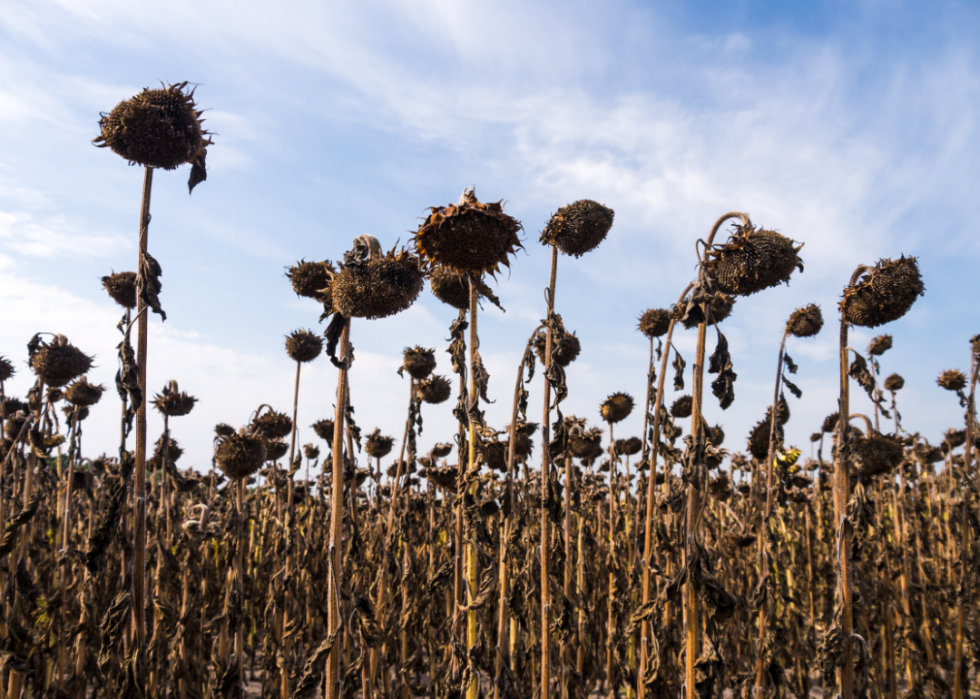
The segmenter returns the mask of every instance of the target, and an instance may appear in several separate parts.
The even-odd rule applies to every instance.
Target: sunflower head
[[[901,390],[905,386],[905,381],[903,377],[897,373],[893,373],[885,379],[884,384],[885,389],[893,392]]]
[[[797,252],[803,246],[774,231],[756,228],[750,225],[736,226],[736,231],[724,245],[715,246],[706,252],[706,271],[717,283],[722,292],[737,296],[747,296],[788,281],[794,270],[803,266]]]
[[[670,409],[670,413],[673,418],[680,419],[685,419],[690,417],[693,411],[693,397],[690,395],[682,395],[674,401]]]
[[[887,334],[883,334],[873,338],[868,347],[868,354],[871,356],[880,356],[893,347],[893,339],[891,335]]]
[[[83,376],[74,382],[65,390],[64,394],[68,402],[77,407],[87,407],[97,404],[106,388],[101,385],[94,385],[89,383],[86,376]]]
[[[251,433],[241,432],[233,432],[220,438],[216,447],[215,460],[219,468],[230,478],[236,480],[243,480],[256,473],[267,458],[267,441]]]
[[[412,348],[405,348],[403,351],[403,369],[408,372],[410,376],[417,380],[421,380],[427,378],[436,367],[436,361],[434,349],[427,349],[420,346]]]
[[[503,212],[502,202],[484,203],[478,201],[473,188],[467,188],[457,204],[431,207],[430,212],[413,237],[412,242],[423,264],[427,267],[442,266],[460,273],[467,272],[479,275],[498,272],[501,264],[509,266],[508,255],[516,254],[516,248],[523,248],[517,234],[523,228],[521,223]]]
[[[370,457],[375,458],[382,458],[388,455],[392,450],[394,442],[393,437],[381,435],[379,427],[374,429],[373,433],[369,434],[365,443],[365,450]]]
[[[433,458],[446,458],[452,451],[453,445],[449,443],[437,443],[432,447],[431,453]]]
[[[301,363],[306,363],[314,360],[322,353],[323,347],[323,340],[319,335],[309,330],[303,329],[299,329],[286,336],[285,345],[286,351],[290,358]]]
[[[661,337],[668,332],[671,317],[669,311],[665,309],[651,308],[644,312],[639,319],[638,328],[646,337],[651,338]]]
[[[177,416],[183,416],[189,414],[198,400],[186,393],[180,391],[176,381],[170,380],[161,393],[154,397],[152,403],[161,414],[172,417]]]
[[[592,200],[584,199],[559,208],[549,221],[540,237],[540,242],[545,245],[551,244],[567,255],[578,257],[594,249],[604,240],[612,225],[614,216],[613,210]]]
[[[620,455],[631,456],[638,454],[642,448],[642,441],[637,437],[629,437],[631,438],[617,439],[615,446],[616,453]]]
[[[630,414],[634,406],[634,402],[631,396],[620,391],[609,396],[600,406],[600,412],[603,420],[611,424],[619,422],[627,418]]]
[[[144,166],[172,170],[185,163],[193,164],[189,185],[191,189],[206,178],[206,160],[207,148],[212,143],[209,133],[203,128],[202,111],[196,109],[193,89],[186,91],[187,81],[156,89],[145,89],[135,96],[116,105],[110,113],[101,115],[99,125],[102,132],[93,141],[98,147],[109,147],[113,152],[131,162]]]
[[[361,252],[345,256],[345,262],[334,277],[331,286],[334,312],[348,318],[378,319],[393,315],[409,308],[422,290],[424,275],[417,258],[404,249],[383,254],[377,240],[369,236],[362,236],[355,241],[355,252],[360,248]]]
[[[301,260],[295,264],[289,267],[286,272],[286,276],[289,280],[294,291],[298,296],[310,298],[320,302],[329,307],[333,304],[330,287],[333,277],[336,273],[332,263],[328,260],[316,262]]]
[[[416,389],[421,400],[429,404],[439,404],[448,400],[452,393],[452,388],[451,384],[444,376],[436,375],[432,375],[427,378],[422,380],[416,385]]]
[[[858,475],[861,479],[865,480],[892,472],[902,461],[904,456],[904,451],[900,442],[893,436],[874,433],[869,436],[858,437],[851,448]]]
[[[317,436],[329,443],[333,442],[335,429],[334,420],[330,419],[324,419],[313,423],[312,428]]]
[[[15,371],[13,363],[7,358],[0,356],[0,383],[1,383],[9,379],[14,375]]]
[[[564,368],[571,364],[581,352],[581,344],[574,332],[552,333],[552,358],[555,363]],[[535,334],[533,342],[536,354],[542,364],[546,364],[545,353],[547,341],[546,332],[542,330]]]
[[[119,305],[125,308],[130,309],[136,308],[137,304],[136,283],[136,272],[119,272],[101,278],[103,286],[112,299]]]
[[[810,304],[802,308],[795,310],[787,322],[787,329],[789,333],[794,336],[803,338],[815,336],[823,328],[823,322],[822,313],[818,305]]]
[[[293,426],[292,420],[288,415],[270,409],[253,419],[250,427],[251,431],[257,436],[267,440],[271,440],[282,439],[291,434]]]
[[[881,260],[856,283],[845,288],[843,298],[839,306],[845,321],[853,325],[872,328],[897,320],[905,315],[918,297],[924,294],[924,288],[916,258],[903,256],[897,260],[887,259]]]
[[[954,392],[960,392],[966,387],[967,381],[966,377],[961,371],[954,369],[942,371],[937,380],[937,384],[946,390]]]
[[[65,335],[58,335],[49,343],[42,343],[33,354],[30,361],[31,367],[47,386],[58,387],[64,386],[88,371],[93,366],[93,359],[71,344]]]

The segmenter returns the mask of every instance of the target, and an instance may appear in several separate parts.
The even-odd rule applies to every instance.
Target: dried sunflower
[[[111,298],[119,305],[125,308],[130,309],[136,308],[137,304],[136,283],[136,272],[119,272],[101,278],[103,286]]]
[[[286,455],[289,450],[289,444],[282,440],[276,439],[266,441],[266,461],[277,461]]]
[[[426,349],[419,346],[412,348],[405,348],[403,351],[403,369],[408,372],[410,376],[417,380],[422,380],[429,376],[436,367],[436,359],[433,349]]]
[[[799,268],[802,272],[803,265],[797,253],[802,246],[774,231],[756,228],[749,225],[740,225],[725,245],[714,246],[706,252],[706,271],[717,283],[722,292],[737,296],[747,296],[788,281],[794,269]]]
[[[444,458],[450,454],[453,448],[453,445],[448,443],[438,443],[431,449],[431,454],[433,458]]]
[[[639,319],[638,328],[646,337],[651,338],[660,337],[666,334],[668,330],[671,317],[670,312],[665,309],[657,309],[651,308],[644,312]]]
[[[242,432],[233,434],[222,437],[218,443],[215,453],[215,460],[219,468],[230,478],[238,480],[245,479],[257,472],[266,458],[266,441],[260,437]]]
[[[50,343],[42,343],[30,360],[31,368],[48,386],[59,387],[64,386],[85,373],[92,367],[93,360],[76,347],[72,345],[64,335],[56,335]]]
[[[924,288],[916,258],[902,256],[899,260],[885,259],[881,260],[855,284],[845,288],[843,298],[839,305],[845,321],[853,325],[865,327],[876,327],[898,319],[905,315],[918,297],[924,294]]]
[[[885,389],[893,392],[901,390],[905,386],[905,381],[903,377],[897,373],[893,373],[885,379],[884,384]]]
[[[809,304],[802,308],[795,310],[787,322],[787,331],[792,335],[796,337],[803,338],[812,337],[819,333],[823,326],[822,313],[818,305],[813,304]]]
[[[570,436],[568,443],[568,450],[574,457],[585,459],[592,459],[602,455],[603,451],[601,443],[602,437],[602,429],[594,428],[580,430]]]
[[[600,406],[600,412],[603,420],[610,424],[622,421],[630,415],[634,406],[634,402],[631,396],[620,391],[609,396]]]
[[[561,367],[567,367],[577,358],[581,351],[581,344],[574,332],[553,333],[552,340],[552,360]],[[545,331],[539,331],[535,334],[533,342],[536,354],[541,363],[545,364],[545,352],[547,337]]]
[[[620,439],[616,439],[615,450],[617,454],[627,456],[633,456],[640,452],[642,448],[642,441],[637,437],[629,437],[631,438]]]
[[[614,217],[613,210],[592,200],[584,199],[562,207],[551,217],[540,237],[540,242],[545,245],[551,244],[567,255],[578,257],[594,249],[604,240],[612,225]]]
[[[693,397],[689,395],[682,395],[674,401],[670,409],[670,413],[672,417],[680,419],[685,419],[690,417],[693,411]]]
[[[281,439],[291,434],[292,430],[292,419],[284,413],[279,413],[270,409],[254,419],[250,427],[253,433],[257,436],[267,440]]]
[[[348,318],[378,319],[390,316],[405,310],[416,300],[423,286],[423,273],[420,269],[418,259],[403,249],[396,252],[394,248],[386,254],[382,254],[378,241],[370,236],[362,236],[355,241],[355,250],[362,245],[366,255],[358,260],[354,254],[346,258],[347,264],[340,264],[331,286],[334,312]]]
[[[367,438],[365,445],[365,450],[370,457],[375,458],[382,458],[388,455],[392,450],[394,442],[393,437],[381,435],[379,427],[375,429]]]
[[[448,400],[452,393],[452,387],[449,381],[443,376],[438,375],[434,375],[419,382],[416,387],[419,397],[425,402],[429,404],[439,404]]]
[[[893,342],[892,336],[888,334],[884,334],[873,338],[869,344],[867,352],[871,356],[882,356],[887,350],[891,349]]]
[[[412,240],[419,257],[426,266],[442,266],[457,272],[484,273],[496,274],[501,264],[509,266],[508,255],[515,254],[517,248],[523,248],[517,234],[522,228],[521,223],[503,212],[502,202],[482,203],[478,201],[473,188],[467,188],[457,204],[429,208],[431,212],[419,227]]]
[[[967,381],[966,376],[957,369],[943,371],[937,380],[937,384],[946,390],[956,392],[960,392],[966,387]]]
[[[332,307],[331,282],[336,272],[330,260],[326,260],[318,262],[307,262],[301,259],[297,264],[288,268],[286,275],[289,280],[296,295],[313,299],[322,303],[328,307]]]
[[[286,336],[285,345],[288,356],[295,361],[302,363],[306,363],[314,360],[322,353],[323,347],[323,340],[319,335],[309,330],[303,329],[299,329]]]
[[[432,273],[429,279],[430,288],[434,296],[444,303],[458,310],[468,310],[470,302],[470,290],[468,278],[464,275],[445,267],[437,267]],[[473,277],[479,297],[487,299],[497,307],[503,310],[499,299],[480,277]]]
[[[852,456],[855,460],[859,477],[865,479],[891,472],[900,464],[904,456],[904,452],[900,442],[892,436],[874,433],[870,437],[859,437],[851,447]]]
[[[162,393],[155,396],[152,402],[156,408],[161,414],[172,417],[177,416],[183,416],[189,414],[198,400],[184,392],[180,392],[176,381],[172,380],[165,386]]]
[[[320,438],[332,444],[335,428],[333,419],[324,419],[314,423],[311,427]]]
[[[86,407],[94,405],[99,401],[106,387],[100,385],[94,385],[89,383],[86,376],[82,376],[68,387],[65,392],[65,397],[68,402],[77,407]]]
[[[716,447],[720,447],[723,443],[725,439],[725,433],[723,429],[720,425],[716,425],[708,428],[707,436],[710,443]]]
[[[190,188],[206,178],[206,162],[207,146],[212,144],[209,132],[202,127],[201,111],[195,108],[194,89],[186,92],[187,81],[158,89],[145,89],[135,96],[116,105],[109,114],[102,114],[99,122],[101,133],[92,142],[101,147],[109,147],[113,152],[129,161],[143,166],[171,170],[185,163],[192,164]]]

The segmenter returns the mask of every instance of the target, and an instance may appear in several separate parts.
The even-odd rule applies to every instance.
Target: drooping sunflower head
[[[311,426],[317,436],[329,443],[333,443],[335,427],[334,420],[330,419],[324,419],[316,422]]]
[[[551,244],[567,255],[578,257],[594,249],[604,240],[612,225],[614,216],[613,210],[592,200],[584,199],[562,207],[551,217],[540,237],[540,242],[545,245]]]
[[[0,383],[1,383],[9,379],[14,375],[15,371],[13,363],[7,358],[0,356]]]
[[[615,449],[617,454],[627,456],[632,456],[638,454],[642,448],[642,441],[637,437],[628,437],[630,438],[618,439],[616,441]]]
[[[508,255],[515,254],[517,249],[523,247],[517,234],[523,228],[521,223],[503,212],[502,202],[484,203],[478,201],[473,188],[466,188],[458,203],[445,206],[431,207],[430,212],[413,237],[412,243],[425,267],[442,266],[457,272],[467,272],[479,275],[498,272],[501,264],[509,267]]]
[[[453,445],[449,443],[437,443],[432,447],[431,453],[433,458],[446,458],[452,451]]]
[[[313,299],[322,303],[328,307],[332,305],[332,298],[330,288],[333,276],[337,273],[329,259],[317,262],[301,260],[294,265],[289,266],[286,272],[286,276],[289,280],[294,291],[297,295]]]
[[[717,283],[722,292],[737,296],[747,296],[788,281],[795,268],[803,269],[798,253],[802,245],[774,231],[754,227],[750,225],[741,225],[725,244],[711,247],[706,254],[706,271]]]
[[[136,272],[119,272],[101,278],[103,286],[112,299],[118,304],[125,308],[131,309],[135,308],[137,304],[136,285]]]
[[[375,428],[373,432],[369,434],[365,443],[365,450],[370,457],[375,458],[382,458],[388,455],[392,450],[395,438],[382,435],[379,428]]]
[[[634,406],[634,402],[631,396],[620,391],[609,396],[600,406],[600,412],[603,420],[609,423],[617,423],[627,418],[630,414]]]
[[[868,354],[871,356],[881,356],[887,351],[892,348],[893,342],[892,336],[888,334],[883,334],[873,338],[868,347]]]
[[[31,367],[34,371],[44,382],[48,387],[62,387],[89,371],[93,364],[93,359],[71,344],[65,335],[56,335],[50,343],[42,343],[34,353],[30,362]]]
[[[552,360],[561,367],[567,367],[578,357],[581,351],[581,343],[575,332],[562,332],[552,334]],[[547,342],[546,332],[542,330],[535,334],[533,342],[536,354],[542,364],[546,364],[545,353]]]
[[[943,371],[937,379],[937,384],[944,389],[953,392],[960,392],[966,387],[967,381],[966,377],[961,371],[954,369]]]
[[[243,480],[256,473],[261,467],[267,456],[267,441],[251,433],[241,432],[234,432],[220,438],[217,444],[215,454],[215,460],[219,468],[230,478],[237,480]]]
[[[97,404],[106,388],[101,385],[94,385],[89,383],[86,376],[82,376],[70,385],[64,392],[66,400],[73,405],[79,407],[87,407]]]
[[[900,442],[893,436],[873,433],[869,436],[864,436],[857,438],[851,448],[856,468],[859,478],[865,480],[892,472],[902,461],[904,457],[904,451]]]
[[[436,361],[434,349],[427,349],[420,346],[412,348],[405,348],[403,351],[403,368],[409,375],[417,380],[422,380],[429,376],[436,367]]]
[[[924,294],[924,288],[916,258],[903,256],[897,260],[887,259],[881,260],[856,283],[846,288],[839,306],[845,321],[853,325],[872,328],[897,320],[905,315],[918,297]]]
[[[809,304],[802,308],[795,310],[787,322],[787,329],[790,334],[796,337],[804,338],[814,336],[819,333],[823,326],[822,313],[818,305],[813,304]]]
[[[267,440],[275,440],[284,438],[291,434],[293,426],[292,419],[286,414],[269,409],[255,418],[254,418],[250,426],[251,431],[256,435]]]
[[[416,389],[420,398],[426,403],[431,404],[439,404],[448,400],[452,393],[452,388],[451,384],[444,376],[436,375],[432,375],[427,378],[422,380],[417,384]]]
[[[189,185],[191,189],[206,178],[206,160],[207,147],[212,144],[209,132],[203,128],[201,116],[203,112],[195,108],[194,89],[186,91],[187,81],[156,89],[145,89],[135,96],[116,105],[110,113],[101,115],[99,125],[102,132],[93,141],[98,147],[109,147],[113,152],[131,162],[144,166],[172,170],[185,163],[193,165]]]
[[[345,260],[332,281],[333,311],[347,318],[379,319],[396,314],[409,308],[416,299],[423,288],[424,273],[420,268],[418,259],[406,250],[392,250],[384,255],[377,240],[369,236],[362,236],[355,240],[355,251],[361,248],[362,252],[345,256]]]

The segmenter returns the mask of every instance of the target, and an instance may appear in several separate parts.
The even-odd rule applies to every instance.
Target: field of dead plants
[[[490,425],[483,416],[490,381],[478,348],[481,308],[500,303],[488,282],[531,237],[530,229],[468,187],[455,203],[432,207],[406,247],[387,250],[369,235],[290,267],[282,282],[310,301],[311,327],[288,333],[284,350],[296,367],[295,390],[323,392],[333,415],[297,415],[297,406],[257,405],[247,425],[216,424],[211,471],[182,469],[181,426],[194,418],[193,386],[147,386],[148,321],[162,309],[159,262],[151,255],[150,208],[153,178],[190,163],[190,189],[205,181],[209,137],[187,83],[144,91],[103,114],[95,143],[142,167],[144,180],[136,271],[110,274],[101,283],[120,308],[117,378],[112,387],[88,383],[92,358],[65,336],[40,333],[0,358],[0,523],[0,698],[232,698],[260,692],[262,697],[462,698],[575,697],[970,697],[980,643],[976,599],[980,568],[974,452],[980,442],[974,410],[980,339],[963,332],[964,372],[952,368],[937,377],[936,396],[964,414],[934,445],[901,420],[903,378],[888,365],[888,324],[899,321],[925,291],[917,260],[901,254],[842,270],[839,308],[805,306],[792,313],[772,354],[776,369],[770,405],[740,406],[761,418],[750,434],[728,434],[702,417],[706,400],[733,405],[737,377],[724,326],[735,303],[752,306],[755,294],[774,294],[803,268],[802,242],[754,225],[746,213],[724,213],[697,244],[697,275],[677,296],[637,311],[636,341],[649,350],[649,369],[627,392],[612,393],[588,419],[563,413],[567,368],[580,355],[580,338],[564,328],[556,272],[613,236],[614,211],[590,199],[561,206],[541,228],[534,249],[552,256],[541,318],[511,376],[494,376],[494,395],[510,406],[510,424]],[[347,387],[358,368],[352,349],[360,328],[403,311],[429,291],[458,312],[445,337],[403,351],[404,392],[405,422],[377,427],[356,424],[356,405],[378,399]],[[840,334],[839,400],[806,444],[787,444],[783,431],[798,400],[794,347],[821,332]],[[90,407],[101,401],[118,401],[119,451],[93,454],[82,439]],[[424,416],[451,410],[459,425],[454,439],[422,454],[415,446]],[[302,367],[312,361],[333,362],[337,386],[306,386]],[[31,371],[36,380],[27,396],[4,395],[3,384],[17,371]],[[868,347],[850,345],[847,332],[853,327],[882,329]],[[697,333],[696,352],[684,358],[671,342],[680,331]],[[644,416],[641,435],[622,434],[617,426],[635,410]],[[873,414],[850,412],[851,390],[867,392]],[[297,444],[297,426],[315,422],[316,442]],[[147,434],[147,411],[163,415],[163,434]],[[452,375],[435,375],[436,353],[451,359]],[[543,384],[543,404],[528,404],[531,381]]]

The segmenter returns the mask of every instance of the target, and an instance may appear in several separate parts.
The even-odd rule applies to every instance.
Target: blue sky
[[[62,332],[98,359],[91,378],[112,387],[118,313],[98,283],[102,274],[135,268],[141,173],[110,152],[92,147],[100,112],[158,81],[194,83],[216,141],[209,153],[209,179],[188,198],[185,171],[156,175],[149,246],[163,267],[165,325],[153,320],[148,384],[155,393],[171,378],[201,400],[195,412],[172,426],[187,453],[180,466],[207,466],[214,422],[242,425],[261,402],[289,409],[293,368],[282,348],[284,334],[300,327],[316,328],[319,306],[292,293],[283,269],[300,259],[339,258],[357,234],[374,234],[386,247],[407,241],[428,206],[452,202],[470,184],[483,200],[506,199],[507,211],[525,223],[525,247],[496,287],[507,313],[488,307],[480,322],[483,350],[491,375],[489,421],[503,429],[522,345],[542,315],[549,256],[536,239],[553,210],[578,198],[594,198],[616,210],[616,224],[601,248],[580,259],[560,259],[557,308],[583,341],[583,355],[569,370],[570,395],[564,411],[597,419],[600,400],[616,390],[642,397],[647,347],[635,324],[643,309],[669,305],[695,273],[695,242],[721,213],[737,209],[801,242],[806,269],[791,284],[742,300],[724,326],[739,375],[734,406],[724,413],[711,401],[708,419],[725,425],[729,449],[739,449],[769,400],[781,325],[796,306],[820,303],[829,324],[818,338],[790,343],[805,401],[794,401],[789,438],[802,445],[836,404],[836,302],[855,265],[902,254],[919,256],[927,291],[907,317],[880,330],[896,337],[882,367],[908,380],[899,400],[906,426],[936,441],[943,430],[962,421],[956,399],[934,385],[940,370],[966,366],[968,338],[980,330],[976,282],[980,103],[979,8],[969,3],[469,2],[434,0],[319,3],[64,1],[11,1],[0,15],[0,350],[21,368],[7,392],[26,392],[25,344],[36,331]],[[352,339],[359,355],[350,380],[360,426],[401,436],[407,388],[396,373],[402,347],[419,344],[438,349],[439,373],[450,373],[445,337],[455,313],[426,293],[411,310],[393,319],[354,323]],[[307,425],[332,411],[336,370],[320,359],[305,372],[300,405],[301,442],[316,440]],[[107,395],[88,421],[86,451],[113,451],[117,433],[115,395]],[[421,449],[449,438],[456,428],[448,411],[426,407]],[[691,363],[693,334],[684,332],[676,342]],[[852,344],[862,349],[876,332],[857,330]],[[639,433],[639,411],[616,434]],[[857,390],[854,410],[870,409]],[[152,416],[151,437],[163,426]]]

